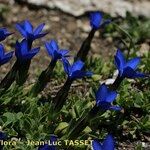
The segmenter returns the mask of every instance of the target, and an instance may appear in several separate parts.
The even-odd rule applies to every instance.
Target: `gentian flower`
[[[0,140],[4,140],[3,141],[7,140],[7,136],[4,132],[0,131]],[[3,150],[3,146],[5,145],[0,144],[0,150]]]
[[[67,57],[69,56],[67,54],[70,52],[68,50],[60,49],[59,48],[59,47],[56,41],[54,40],[49,41],[51,42],[47,42],[46,41],[45,46],[49,55],[52,56],[53,61],[54,60],[56,60]]]
[[[107,136],[103,142],[104,143],[101,143],[97,140],[93,140],[92,143],[92,149],[95,150],[114,150],[115,149],[114,144],[114,140],[112,136],[113,135],[108,134],[110,135],[107,135]]]
[[[4,132],[0,131],[0,140],[6,140],[7,138],[7,136]]]
[[[115,57],[115,64],[119,72],[119,76],[123,78],[127,77],[128,78],[134,78],[145,77],[146,75],[137,71],[136,70],[137,67],[140,62],[140,58],[138,57],[136,57],[128,61],[127,62],[122,52],[118,49],[116,54]]]
[[[13,51],[6,53],[5,52],[4,47],[1,43],[0,46],[0,65],[2,65],[8,62],[12,57],[14,52]]]
[[[36,48],[30,50],[28,47],[28,43],[26,39],[23,39],[19,44],[18,40],[16,43],[15,50],[15,54],[18,60],[19,59],[21,61],[30,60],[31,59],[39,52],[40,48],[38,48],[40,47]]]
[[[55,135],[51,135],[53,136],[50,136],[50,141],[51,145],[45,144],[46,145],[42,145],[37,149],[40,150],[57,150],[55,145],[54,144],[55,141],[57,141],[57,137]]]
[[[74,79],[81,78],[85,76],[90,77],[92,76],[92,72],[91,72],[87,71],[89,72],[83,71],[84,63],[80,60],[78,60],[71,65],[70,64],[68,61],[69,60],[63,59],[63,61],[64,69],[70,79]]]
[[[8,32],[6,28],[0,28],[0,41],[2,41],[6,39],[6,37],[7,37],[13,33]]]
[[[102,84],[99,88],[97,92],[96,93],[96,105],[102,109],[107,110],[120,110],[122,109],[118,106],[112,106],[111,104],[115,99],[117,96],[117,92],[115,91],[110,91],[105,84]]]
[[[91,12],[90,15],[90,24],[92,28],[93,29],[97,30],[100,28],[106,27],[104,26],[108,24],[112,21],[108,20],[103,21],[103,16],[100,12],[96,11],[97,12]]]
[[[20,32],[23,37],[31,41],[35,40],[36,39],[40,38],[46,35],[48,33],[43,33],[42,31],[45,25],[44,23],[43,23],[39,25],[34,30],[32,24],[27,20],[25,20],[25,21],[21,23],[17,23],[16,25],[16,29]]]

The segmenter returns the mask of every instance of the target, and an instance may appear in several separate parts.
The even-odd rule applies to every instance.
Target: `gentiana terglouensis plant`
[[[53,69],[54,69],[56,64],[58,60],[64,59],[69,56],[69,54],[68,56],[69,51],[65,49],[59,49],[59,47],[56,41],[54,40],[49,41],[51,42],[46,42],[45,45],[46,49],[48,53],[48,55],[52,57],[51,62],[50,62],[48,67],[43,71],[42,72],[39,77],[37,81],[34,85],[29,93],[30,96],[34,97],[38,95],[46,86],[46,84],[50,81],[52,73],[53,73]]]
[[[75,60],[79,59],[83,61],[85,61],[91,46],[91,43],[96,31],[100,29],[102,29],[112,21],[108,20],[103,20],[103,14],[98,11],[94,12],[91,12],[89,15],[91,30],[88,35],[88,36],[83,42],[75,58]]]
[[[16,44],[16,48],[15,52],[16,56],[20,56],[19,57],[19,58],[17,57],[17,59],[12,68],[7,74],[1,82],[0,85],[0,89],[2,89],[7,90],[16,79],[17,84],[19,85],[23,85],[25,82],[28,76],[28,72],[30,65],[32,57],[31,56],[36,54],[39,51],[39,49],[32,49],[32,45],[33,41],[46,35],[48,33],[44,33],[42,32],[44,25],[45,24],[40,24],[38,27],[33,30],[33,27],[31,23],[27,20],[24,21],[24,22],[16,24],[16,27],[17,29],[21,34],[24,38],[20,44],[17,40]],[[9,35],[11,35],[7,33],[7,30],[5,30],[5,37]],[[33,50],[35,51],[32,51]],[[36,50],[36,53],[35,52]]]
[[[42,139],[47,140],[51,134],[50,141],[55,142],[61,140],[68,139],[66,140],[73,139],[72,140],[84,137],[82,133],[86,127],[91,126],[92,120],[107,112],[115,111],[119,113],[115,114],[121,114],[123,109],[120,104],[117,104],[117,95],[121,93],[118,90],[119,86],[121,85],[122,81],[128,78],[140,78],[147,77],[147,75],[143,73],[137,71],[138,64],[140,63],[140,58],[138,57],[133,58],[127,61],[123,53],[118,49],[115,55],[114,60],[116,66],[118,71],[118,75],[113,84],[107,86],[103,81],[98,88],[93,101],[91,99],[91,107],[76,118],[72,118],[68,115],[65,119],[66,112],[68,112],[63,109],[67,106],[70,99],[67,99],[72,84],[75,80],[93,76],[93,73],[90,71],[85,71],[89,69],[87,68],[85,64],[92,40],[94,37],[95,32],[102,29],[112,21],[108,20],[103,20],[103,15],[97,11],[90,13],[90,22],[91,30],[87,38],[83,42],[76,56],[72,60],[69,53],[69,50],[60,48],[57,43],[54,39],[47,42],[45,42],[45,47],[44,47],[51,58],[51,60],[48,66],[45,70],[41,72],[37,80],[34,84],[21,98],[21,104],[18,109],[18,102],[15,106],[14,98],[13,100],[7,109],[13,108],[13,112],[18,113],[18,110],[24,110],[21,115],[16,115],[17,117],[11,117],[17,119],[18,116],[20,121],[20,116],[25,114],[25,120],[27,117],[28,121],[20,125],[22,126],[27,123],[29,128],[33,133],[29,134],[24,131],[18,134],[18,127],[15,128],[16,135],[24,138],[31,137],[36,137],[38,130],[35,134],[32,128],[36,127],[41,130],[40,140]],[[40,51],[40,47],[33,47],[32,45],[35,40],[44,37],[48,32],[43,32],[44,26],[44,22],[34,29],[30,21],[26,20],[21,23],[17,23],[16,28],[20,33],[22,35],[23,39],[16,41],[15,47],[15,51],[5,52],[4,45],[0,44],[0,64],[1,66],[9,62],[15,52],[16,60],[10,71],[6,75],[2,80],[0,84],[1,95],[6,92],[10,90],[11,92],[11,86],[14,81],[16,81],[16,87],[23,88],[24,90],[24,84],[28,77],[28,73],[30,65],[32,58],[36,56]],[[56,91],[55,95],[52,97],[48,94],[44,96],[49,98],[46,99],[48,103],[41,103],[37,100],[39,100],[38,94],[43,91],[47,84],[51,80],[53,76],[54,70],[58,61],[63,64],[64,71],[67,75],[67,78],[64,84],[60,89]],[[109,129],[109,133],[105,140],[101,142],[94,137],[91,146],[92,150],[114,150],[115,144],[114,140],[112,134],[114,132]],[[38,150],[55,150],[59,147],[57,145],[48,145],[46,142],[45,144],[36,146]],[[13,33],[8,32],[6,28],[0,28],[0,42],[6,39],[6,38]],[[65,130],[60,134],[53,136],[57,130],[62,129],[64,125],[61,124],[58,129],[57,123],[65,122],[70,117],[69,123],[65,123]],[[5,133],[0,132],[0,139],[6,139]],[[33,119],[28,119],[32,113],[38,117]],[[20,97],[15,92],[14,94],[16,99],[19,101]],[[35,126],[29,125],[32,121],[36,124]],[[5,117],[11,118],[6,112]],[[5,107],[5,102],[1,105]],[[103,130],[99,126],[99,131]],[[69,145],[67,149],[72,149]],[[38,111],[44,110],[42,113]],[[62,149],[67,147],[63,146],[65,147],[60,147]],[[88,136],[91,138],[87,133],[86,137]],[[25,95],[24,100],[22,97]],[[32,105],[35,104],[36,108]],[[7,102],[10,100],[6,100],[6,104]],[[69,108],[70,111],[73,108]],[[69,103],[72,105],[73,102]],[[41,114],[42,118],[39,117]],[[43,133],[46,131],[48,133]],[[24,107],[24,103],[26,104]]]
[[[92,72],[88,71],[83,71],[84,63],[80,60],[75,61],[72,65],[71,65],[67,59],[63,59],[63,63],[64,69],[67,75],[68,76],[66,81],[62,88],[61,88],[53,99],[54,106],[54,110],[55,110],[59,111],[63,106],[65,102],[68,95],[69,90],[74,80],[83,78],[84,77],[90,77],[92,76]]]

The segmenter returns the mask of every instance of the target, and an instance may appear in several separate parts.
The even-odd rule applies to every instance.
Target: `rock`
[[[65,12],[77,17],[78,16],[80,16],[89,11],[99,10],[109,14],[113,17],[119,16],[126,17],[126,12],[129,12],[136,16],[145,16],[149,18],[150,16],[150,1],[148,0],[141,0],[143,1],[136,0],[132,1],[116,0],[115,1],[111,0],[101,0],[103,1],[95,0],[41,0],[19,0],[22,1],[26,1],[26,2],[40,6],[40,5],[48,7],[54,9],[52,8],[57,8]]]
[[[139,56],[143,56],[143,54],[145,54],[149,52],[150,50],[150,45],[147,43],[143,43],[142,45],[141,43],[140,49],[141,50],[137,51],[137,55]]]

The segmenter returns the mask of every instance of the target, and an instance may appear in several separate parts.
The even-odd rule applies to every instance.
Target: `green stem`
[[[75,56],[75,61],[78,59],[82,59],[80,60],[85,61],[86,58],[90,49],[91,43],[93,38],[96,31],[97,30],[92,29],[89,34],[88,36],[83,42],[79,51],[78,52],[76,58]]]
[[[73,81],[72,79],[68,78],[67,79],[63,87],[59,90],[57,94],[53,99],[54,106],[54,110],[58,111],[61,110],[61,109],[63,106],[67,98],[69,90],[70,90],[71,85]]]

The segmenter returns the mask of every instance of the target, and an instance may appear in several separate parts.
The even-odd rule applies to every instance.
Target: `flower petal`
[[[45,25],[45,23],[40,24],[36,29],[35,27],[34,34],[35,35],[36,35],[40,33],[43,29]]]
[[[114,101],[117,96],[117,92],[115,91],[109,91],[107,94],[106,98],[106,102],[109,102],[110,103]]]
[[[124,77],[135,79],[134,78],[146,77],[147,76],[143,73],[140,73],[136,71],[129,67],[127,67],[124,69],[123,76]]]
[[[107,135],[107,136],[103,143],[102,148],[104,150],[114,150],[115,149],[114,144],[115,143],[113,138],[112,135],[108,134],[110,135]]]
[[[47,33],[48,34],[46,31],[45,33],[41,33],[41,34],[34,35],[34,40],[40,38],[44,37]]]
[[[22,28],[21,24],[17,23],[16,25],[16,29],[20,32],[23,37],[27,38],[27,32],[23,29],[25,28]]]
[[[71,73],[70,78],[75,79],[79,79],[85,77],[91,77],[93,73],[91,72],[89,72],[77,70],[78,71],[72,72],[72,75]]]
[[[139,57],[135,57],[137,58],[134,58],[130,60],[126,63],[126,67],[129,67],[135,70],[137,67],[137,66],[140,62],[140,58]]]
[[[118,70],[119,70],[119,74],[121,74],[122,76],[124,65],[125,67],[125,58],[121,51],[118,49],[116,54],[115,57],[115,64]]]
[[[90,15],[90,24],[92,28],[96,30],[100,28],[101,23],[102,19],[102,14],[100,12],[96,11],[97,12],[91,12]]]
[[[64,49],[62,49],[59,51],[62,55],[62,56],[66,57],[64,56],[69,53],[69,51]]]
[[[2,58],[4,54],[4,47],[1,43],[0,45],[0,58]]]
[[[54,50],[52,46],[51,47],[50,43],[46,42],[45,45],[47,51],[50,56],[52,56],[53,60],[54,58]]]
[[[80,61],[82,60],[77,60],[77,61],[73,63],[72,68],[72,72],[74,72],[82,69],[84,65],[84,62]]]
[[[68,60],[64,58],[62,59],[63,63],[63,66],[66,73],[66,75],[67,73],[69,77],[70,76],[71,70],[71,66]]]
[[[55,40],[51,40],[50,43],[50,44],[54,50],[59,50],[59,47],[56,41]]]
[[[96,102],[97,104],[102,101],[105,101],[106,100],[107,92],[107,86],[104,84],[102,84],[99,88],[96,93]]]
[[[25,20],[24,23],[25,30],[29,33],[32,33],[33,31],[33,27],[31,23],[29,22],[31,21]]]
[[[92,150],[103,150],[102,147],[102,146],[98,140],[93,140],[92,143]]]

